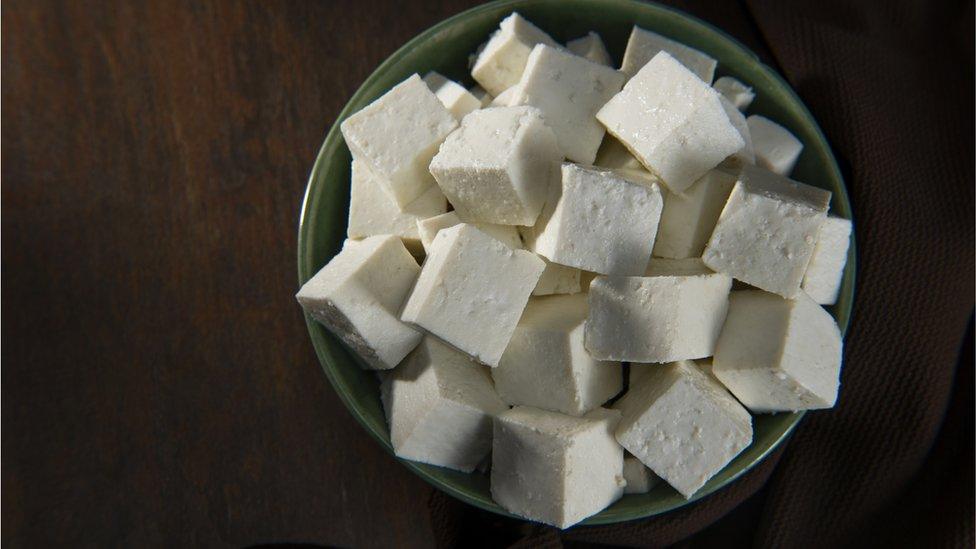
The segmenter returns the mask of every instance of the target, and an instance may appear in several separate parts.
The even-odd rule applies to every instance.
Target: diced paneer
[[[347,238],[359,239],[374,235],[389,234],[399,236],[414,256],[423,252],[416,221],[444,213],[447,208],[447,201],[437,185],[431,185],[426,192],[401,210],[383,188],[383,182],[360,160],[354,159],[352,163],[351,192]]]
[[[612,435],[620,416],[616,411],[598,409],[581,418],[520,406],[501,414],[494,420],[491,483],[491,493],[495,502],[516,515],[560,528],[566,528],[602,510],[621,497],[623,492],[623,451]]]
[[[829,216],[821,228],[818,239],[805,273],[802,284],[802,290],[817,303],[825,305],[831,305],[836,303],[841,286],[844,269],[847,259],[852,225],[850,221],[842,218]]]
[[[652,488],[658,484],[660,480],[651,470],[635,457],[631,455],[625,455],[624,459],[623,474],[625,480],[627,484],[624,490],[624,494],[641,494],[649,492]]]
[[[693,73],[706,84],[711,84],[717,63],[715,59],[700,51],[656,33],[634,26],[626,48],[621,69],[628,77],[632,77],[640,71],[643,67],[661,51],[666,52]]]
[[[600,36],[596,32],[590,31],[587,35],[571,41],[567,42],[567,48],[570,52],[594,62],[608,66],[612,66],[612,61]]]
[[[501,21],[499,28],[479,53],[472,69],[472,76],[483,88],[496,97],[503,91],[517,83],[524,69],[530,52],[537,43],[558,47],[557,43],[546,33],[516,13],[512,14]]]
[[[753,148],[757,164],[775,173],[786,176],[790,175],[803,149],[803,144],[788,130],[782,126],[760,115],[752,115],[747,118],[747,122],[753,143]]]
[[[606,134],[599,150],[594,165],[617,170],[647,171],[640,162],[621,142],[610,134]]]
[[[490,108],[475,111],[464,118],[460,128],[448,137],[431,163],[430,170],[462,221],[470,223],[486,223],[530,226],[535,224],[549,191],[558,177],[559,161],[562,157],[552,130],[545,124],[539,110],[532,106]]]
[[[596,359],[662,363],[677,360],[703,358],[712,355],[727,312],[731,278],[723,274],[710,272],[698,259],[679,260],[653,260],[645,277],[608,276],[595,278],[589,289],[590,314],[585,327],[585,347]]]
[[[453,211],[425,219],[416,221],[416,226],[425,251],[429,248],[432,241],[440,230],[463,223]],[[513,249],[524,249],[517,227],[509,225],[479,224],[472,224],[477,228],[492,237],[502,242]]]
[[[460,224],[438,232],[429,249],[429,254],[415,285],[402,310],[401,317],[403,321],[415,324],[486,365],[496,366],[511,337],[530,295],[544,268],[544,262],[533,254],[523,250],[514,250],[469,224]]]
[[[612,135],[619,139],[644,166],[662,179],[672,192],[682,192],[699,178],[726,158],[742,149],[745,143],[726,113],[717,93],[666,52],[661,52],[648,62],[597,114],[598,119]]]
[[[511,102],[515,105],[529,105],[539,108],[547,125],[551,127],[556,136],[560,149],[568,159],[586,164],[592,164],[605,132],[604,128],[595,118],[596,112],[615,94],[620,91],[625,79],[623,74],[609,67],[598,64],[563,50],[540,44],[532,50]]]
[[[364,162],[383,184],[385,189],[398,207],[403,208],[425,193],[434,182],[428,171],[428,165],[442,142],[458,126],[455,118],[440,102],[418,75],[414,74],[368,105],[342,122],[340,129],[353,156]]]
[[[491,100],[490,105],[492,107],[496,107],[515,106],[514,100],[518,87],[516,84],[503,91]]]
[[[540,296],[558,294],[573,294],[581,292],[581,288],[580,281],[581,271],[575,268],[566,266],[551,262],[542,258],[545,263],[545,268],[535,288],[532,293],[533,296]]]
[[[486,367],[474,363],[465,355],[453,349],[431,336],[426,336],[398,368],[389,373],[383,380],[381,392],[395,455],[402,458],[470,473],[488,453],[491,447],[493,417],[507,410],[507,406],[496,394]]]
[[[553,262],[599,273],[626,275],[639,275],[644,272],[651,254],[663,203],[660,190],[656,184],[649,185],[624,179],[617,172],[563,163],[561,184],[556,186],[536,226],[531,231],[525,246]]]
[[[480,107],[483,108],[487,107],[492,101],[493,97],[483,88],[479,84],[471,87],[468,91],[476,98],[480,101]]]
[[[481,101],[461,85],[443,76],[435,71],[431,71],[423,77],[424,81],[439,100],[451,113],[459,121],[467,114],[482,107]]]
[[[707,266],[756,287],[789,298],[797,295],[822,224],[826,218],[831,192],[790,180],[761,168],[746,165],[741,169],[739,177],[719,218],[702,257]]]
[[[531,299],[527,306],[497,368],[491,369],[498,395],[508,404],[529,406],[576,416],[580,416],[601,405],[622,390],[622,369],[619,362],[604,362],[593,359],[583,346],[583,327],[588,311],[586,294],[576,294]]]
[[[753,89],[735,78],[728,76],[724,76],[717,79],[713,85],[716,90],[733,104],[739,111],[745,111],[751,104],[755,97]]]
[[[741,149],[729,157],[726,161],[732,161],[735,166],[740,166],[743,164],[755,164],[755,155],[752,143],[750,130],[745,117],[728,99],[720,95],[719,98],[729,120],[742,139],[744,144]]]
[[[398,237],[389,235],[369,237],[360,241],[346,240],[339,254],[303,285],[296,297],[306,313],[326,327],[361,358],[366,369],[393,369],[420,341],[421,333],[397,319],[396,314],[418,276],[420,268]]]
[[[713,373],[746,407],[755,412],[770,412],[830,408],[835,404],[838,393],[842,354],[841,334],[833,317],[801,291],[793,300],[757,290],[732,292],[728,317],[717,346],[712,368]]]
[[[653,251],[653,256],[674,259],[700,257],[706,244],[725,205],[736,179],[732,174],[718,170],[711,170],[682,193],[665,193],[664,206]]]

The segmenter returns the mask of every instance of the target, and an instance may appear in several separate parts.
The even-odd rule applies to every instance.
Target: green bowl
[[[664,34],[710,54],[719,61],[717,76],[730,75],[752,85],[758,95],[748,112],[762,114],[786,126],[806,144],[792,178],[833,191],[832,214],[851,219],[851,208],[838,165],[819,126],[788,84],[752,52],[723,32],[689,15],[657,5],[633,0],[498,0],[466,11],[437,24],[411,40],[381,64],[350,99],[329,132],[319,152],[309,178],[300,221],[298,245],[298,279],[302,285],[335,255],[345,238],[349,192],[351,157],[339,130],[339,123],[412,74],[434,70],[469,85],[468,57],[511,11],[517,11],[562,43],[594,30],[602,36],[612,57],[619,63],[633,24]],[[581,524],[605,524],[641,518],[669,511],[711,494],[749,470],[786,439],[803,416],[802,412],[754,416],[754,442],[688,501],[663,482],[648,494],[628,495]],[[393,453],[375,374],[360,369],[355,359],[327,330],[306,316],[309,333],[325,374],[353,415],[386,450]],[[491,500],[488,476],[479,473],[465,474],[434,466],[401,460],[410,470],[446,493],[485,510],[512,516]],[[846,333],[853,300],[855,272],[855,250],[852,243],[839,302],[830,310]]]

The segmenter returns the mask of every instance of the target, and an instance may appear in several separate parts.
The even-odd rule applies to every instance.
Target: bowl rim
[[[355,90],[337,115],[317,153],[307,181],[298,223],[297,258],[298,281],[301,286],[309,277],[304,274],[311,272],[307,250],[309,229],[307,221],[314,182],[322,164],[342,143],[340,124],[351,114],[353,104],[363,90],[368,88],[419,44],[458,22],[485,11],[493,11],[506,6],[514,10],[537,2],[531,0],[494,0],[465,10],[438,22],[417,34],[383,60]],[[714,25],[684,11],[647,0],[601,0],[605,3],[655,10],[683,18],[726,41],[730,47],[737,48],[753,59],[757,68],[782,89],[799,108],[802,116],[809,120],[816,135],[826,146],[828,161],[825,166],[840,184],[839,191],[834,193],[839,205],[849,212],[852,225],[848,255],[850,295],[846,305],[843,323],[837,323],[844,339],[853,317],[853,304],[856,295],[857,261],[857,243],[853,212],[845,180],[830,143],[816,119],[789,83],[774,69],[761,61],[758,55],[740,41]],[[305,321],[318,359],[327,378],[347,409],[360,425],[395,459],[436,489],[475,507],[515,519],[526,520],[503,509],[496,504],[488,505],[450,484],[445,483],[431,474],[420,464],[396,457],[385,433],[377,430],[366,419],[355,401],[351,398],[349,388],[333,371],[337,367],[331,355],[325,351],[315,336],[316,322],[305,313]],[[793,433],[806,414],[803,410],[795,414],[792,422],[770,445],[751,461],[718,485],[697,491],[692,497],[679,502],[674,506],[624,518],[595,514],[576,525],[602,525],[638,520],[671,512],[700,500],[730,485],[755,467],[781,446]]]

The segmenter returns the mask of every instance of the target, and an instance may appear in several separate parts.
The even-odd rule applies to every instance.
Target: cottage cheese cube
[[[476,98],[480,101],[480,108],[485,108],[491,103],[493,98],[485,89],[478,85],[476,85],[471,87],[468,91]]]
[[[325,326],[361,358],[368,369],[393,369],[420,341],[421,333],[397,319],[396,314],[421,269],[397,236],[388,235],[369,237],[360,241],[346,240],[339,254],[302,286],[296,297],[306,313]]]
[[[775,173],[788,176],[792,171],[803,149],[803,144],[788,130],[782,126],[764,117],[757,115],[752,115],[747,118],[747,122],[752,139],[757,164]]]
[[[723,274],[710,272],[698,259],[652,261],[646,277],[613,276],[596,278],[589,287],[590,316],[586,322],[584,342],[587,350],[596,359],[647,362],[666,362],[712,356],[727,310],[731,278]]]
[[[514,96],[510,101],[514,105],[529,105],[539,108],[544,118],[555,134],[561,151],[568,159],[591,165],[606,131],[595,117],[596,112],[623,86],[625,75],[609,67],[595,63],[563,50],[540,44],[532,50]]]
[[[660,479],[651,470],[635,457],[631,455],[625,455],[623,470],[623,476],[627,484],[624,490],[624,494],[640,494],[649,492],[655,486],[659,483]]]
[[[816,302],[820,304],[831,305],[836,303],[841,286],[844,268],[846,264],[852,226],[851,221],[829,215],[821,228],[818,239],[805,273],[802,284],[803,291]]]
[[[663,365],[633,365],[632,369],[648,369],[614,407],[622,412],[622,418],[615,432],[616,439],[623,447],[688,499],[752,442],[752,424],[750,414],[719,383],[702,372],[689,360]]]
[[[660,52],[666,52],[707,84],[711,84],[717,62],[715,59],[698,50],[650,31],[634,26],[626,48],[621,69],[628,77],[633,77],[652,59]]]
[[[549,191],[558,175],[558,162],[562,157],[552,130],[545,124],[539,110],[529,106],[492,108],[475,111],[465,117],[459,129],[448,137],[431,163],[430,169],[442,190],[454,206],[459,218],[465,222],[531,226],[535,224]]]
[[[437,186],[433,185],[422,195],[401,210],[383,189],[383,182],[373,174],[361,160],[354,159],[352,163],[351,192],[347,238],[359,239],[374,235],[389,234],[399,236],[412,254],[419,255],[423,251],[417,226],[419,220],[438,215],[446,211],[448,202]]]
[[[735,176],[719,170],[711,170],[682,193],[678,194],[669,192],[665,194],[664,206],[653,251],[653,256],[674,259],[700,257],[735,183]]]
[[[618,170],[646,171],[646,169],[620,141],[607,133],[599,149],[594,164],[597,166]]]
[[[725,273],[758,288],[790,298],[797,294],[821,227],[826,218],[831,192],[790,180],[758,167],[744,166],[717,223],[701,258],[711,269]]]
[[[598,33],[591,31],[586,35],[571,41],[567,42],[567,48],[570,52],[594,62],[608,66],[612,66],[612,61],[608,52],[601,38]]]
[[[581,287],[580,282],[581,270],[551,262],[542,258],[545,263],[545,268],[535,288],[532,293],[533,296],[540,296],[558,294],[573,294],[581,292]]]
[[[341,123],[340,129],[353,156],[364,162],[382,181],[385,189],[400,208],[405,207],[426,192],[433,183],[427,167],[442,142],[457,126],[457,121],[415,73],[373,102]]]
[[[481,108],[482,104],[480,99],[476,97],[461,85],[443,76],[435,71],[431,71],[424,76],[423,80],[441,103],[446,107],[458,121],[470,112]]]
[[[746,407],[755,412],[770,412],[830,408],[835,404],[838,392],[842,355],[842,343],[840,331],[831,315],[802,292],[790,300],[758,290],[732,292],[728,317],[717,346],[712,368],[713,373]]]
[[[440,230],[460,224],[461,222],[456,213],[452,211],[425,219],[416,221],[416,225],[424,250],[428,250],[434,238]],[[472,224],[478,229],[514,249],[522,249],[523,247],[520,235],[516,227],[508,225],[480,224]]]
[[[518,406],[499,415],[494,421],[491,484],[492,499],[505,509],[519,516],[561,528],[566,528],[600,511],[621,497],[623,492],[623,451],[612,434],[620,415],[612,410],[598,409],[581,418],[526,407]]]
[[[638,275],[643,273],[651,254],[663,203],[660,190],[656,184],[647,185],[625,179],[613,171],[582,167],[574,164],[563,163],[561,184],[556,187],[526,245],[535,252],[556,263],[605,274]]]
[[[747,109],[751,104],[755,97],[753,89],[735,78],[728,76],[724,76],[717,79],[712,87],[731,102],[738,110],[743,111]]]
[[[509,409],[496,393],[486,368],[471,361],[468,357],[430,336],[426,336],[401,365],[386,376],[380,386],[395,455],[404,459],[470,472],[482,461],[491,449],[492,417]]]
[[[586,294],[574,294],[531,299],[527,306],[497,368],[491,370],[498,394],[508,404],[529,406],[579,416],[601,405],[622,390],[622,369],[619,362],[603,362],[593,359],[583,346],[583,327],[588,311]]]
[[[491,100],[490,105],[492,107],[516,106],[513,100],[516,96],[518,86],[516,85],[508,88],[503,91]]]
[[[725,97],[720,95],[719,98],[725,112],[733,126],[739,134],[742,139],[744,144],[741,149],[729,157],[726,161],[732,161],[734,166],[739,166],[743,164],[755,164],[755,154],[753,148],[750,131],[745,116]]]
[[[597,119],[638,158],[644,166],[664,181],[672,192],[682,192],[696,180],[727,157],[741,150],[745,143],[729,119],[717,93],[667,53],[661,52],[643,67],[597,114]]]
[[[484,364],[496,367],[544,267],[544,262],[533,254],[523,250],[514,250],[469,224],[461,224],[439,231],[430,247],[427,259],[401,314],[401,319],[419,326]]]
[[[512,14],[501,21],[499,30],[494,33],[479,54],[472,69],[472,77],[491,94],[497,97],[501,92],[517,83],[525,67],[530,52],[537,43],[558,47],[558,45],[550,36],[516,13]]]

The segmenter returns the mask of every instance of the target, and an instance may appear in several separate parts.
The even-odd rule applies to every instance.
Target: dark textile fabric
[[[617,525],[575,528],[564,532],[497,519],[436,494],[431,498],[440,521],[441,544],[478,545],[485,529],[510,529],[489,541],[502,544],[510,534],[519,547],[604,544],[652,547],[676,544],[695,546],[716,544],[783,547],[867,545],[973,547],[973,364],[971,323],[974,301],[974,171],[973,2],[802,0],[747,0],[742,7],[752,24],[758,50],[781,71],[816,116],[842,164],[854,208],[859,259],[857,289],[852,325],[847,335],[841,394],[836,409],[808,414],[788,444],[734,484],[699,503],[659,517]],[[713,530],[737,535],[723,539],[702,530],[729,513]]]

